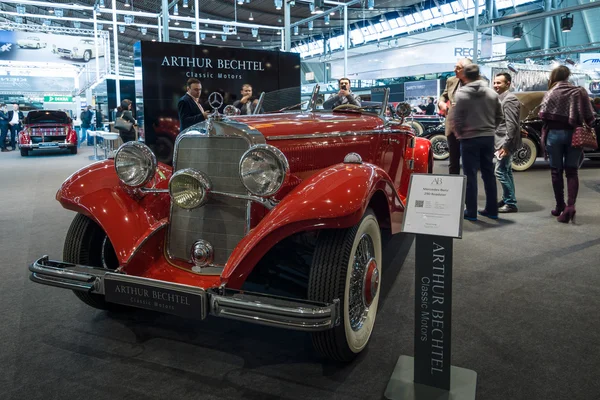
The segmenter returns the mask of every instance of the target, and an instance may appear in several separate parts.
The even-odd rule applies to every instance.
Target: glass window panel
[[[405,26],[405,24],[402,18],[398,17],[400,18],[396,18],[395,20],[399,27],[400,26]]]
[[[412,15],[406,15],[405,18],[407,23],[410,24],[414,24],[415,22],[415,20]]]
[[[442,16],[442,15],[437,7],[434,7],[430,9],[430,10],[434,18],[438,18]]]
[[[397,28],[399,26],[397,20],[395,19],[391,19],[393,20],[389,20],[388,23],[390,27],[391,30]]]
[[[430,9],[425,9],[427,10],[422,10],[423,17],[427,20],[430,19],[434,18],[433,17],[432,13]]]
[[[374,25],[375,31],[379,33],[383,32],[384,29],[381,23],[377,23]]]
[[[368,33],[371,34],[375,34],[376,32],[375,28],[371,25],[369,25],[367,29],[368,29]]]
[[[419,13],[418,13],[411,14],[412,18],[416,21],[414,22],[422,22],[422,19]]]
[[[440,7],[441,9],[443,14],[446,15],[450,15],[454,13],[450,4],[444,4]]]
[[[454,13],[458,13],[462,11],[462,10],[458,2],[452,2],[451,4],[450,2],[451,8],[452,8]]]

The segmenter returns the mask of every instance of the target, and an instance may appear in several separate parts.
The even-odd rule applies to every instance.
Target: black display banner
[[[425,235],[416,235],[415,308],[415,333],[414,382],[450,391],[451,349],[451,317],[452,295],[452,264],[453,238],[448,237]]]
[[[277,97],[268,108],[264,106],[265,112],[300,103],[300,56],[296,53],[291,53],[207,46],[142,41],[135,44],[134,51],[138,123],[147,143],[154,144],[159,136],[174,138],[178,133],[179,124],[177,110],[178,99],[186,93],[186,81],[190,78],[198,78],[202,85],[201,102],[206,105],[205,110],[211,111],[206,101],[211,92],[219,92],[223,95],[225,104],[230,104],[241,98],[241,86],[247,83],[253,86],[253,95],[257,98],[261,92],[272,92],[290,89],[285,94]]]

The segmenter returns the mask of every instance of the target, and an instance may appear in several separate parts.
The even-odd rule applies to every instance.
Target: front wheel
[[[424,132],[424,127],[420,122],[413,120],[411,121],[407,121],[407,124],[415,131],[415,135],[418,136],[422,136]]]
[[[524,171],[530,168],[534,163],[537,157],[537,148],[535,144],[531,139],[527,138],[522,138],[522,146],[513,154],[512,165],[512,169],[515,171]]]
[[[371,335],[377,314],[382,261],[381,234],[378,222],[373,212],[369,208],[359,223],[352,228],[344,229],[328,230],[320,232],[309,277],[308,294],[309,300],[330,303],[336,299],[340,300],[340,324],[334,328],[326,331],[317,332],[312,335],[313,344],[318,352],[335,361],[348,362],[355,358],[367,345]]]
[[[86,50],[83,55],[83,58],[85,62],[88,62],[91,58],[91,52],[88,50]]]
[[[70,153],[73,154],[77,154],[78,150],[79,149],[75,146],[70,148]]]
[[[102,268],[112,271],[118,267],[118,260],[112,245],[105,232],[96,223],[86,216],[77,213],[68,231],[65,241],[63,252],[63,258],[66,262]],[[75,295],[86,304],[95,308],[105,310],[118,308],[118,306],[105,302],[103,295],[74,290]]]
[[[431,146],[433,150],[433,155],[434,159],[439,160],[446,160],[449,156],[449,149],[447,137],[443,134],[438,134],[430,138]]]
[[[25,148],[21,148],[20,151],[21,156],[26,157],[29,155],[29,149]]]

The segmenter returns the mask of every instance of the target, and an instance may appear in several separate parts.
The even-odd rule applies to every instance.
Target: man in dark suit
[[[6,106],[5,104],[0,104],[0,146],[1,152],[7,152],[6,145],[6,138],[8,130],[8,125],[9,127],[8,120],[9,122]]]
[[[16,136],[21,129],[21,123],[24,118],[23,113],[19,109],[18,104],[13,104],[13,110],[8,111],[9,130],[10,128],[11,136],[10,142],[11,144],[12,150],[16,150],[16,139],[15,141]]]
[[[445,128],[445,134],[448,141],[449,155],[449,174],[460,174],[460,144],[452,130],[452,106],[455,105],[455,94],[465,83],[464,68],[473,62],[469,59],[460,59],[454,67],[455,77],[448,78],[445,89],[438,101],[438,106],[440,113],[446,115]]]
[[[191,77],[187,82],[187,91],[185,95],[181,97],[178,103],[178,113],[180,124],[180,132],[197,123],[204,121],[208,115],[201,105],[199,100],[202,88],[202,86],[199,80]]]

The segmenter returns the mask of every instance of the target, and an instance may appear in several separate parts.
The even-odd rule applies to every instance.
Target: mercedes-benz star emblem
[[[213,109],[217,109],[221,107],[223,103],[223,97],[220,93],[216,92],[214,92],[209,95],[208,100],[209,104]]]

